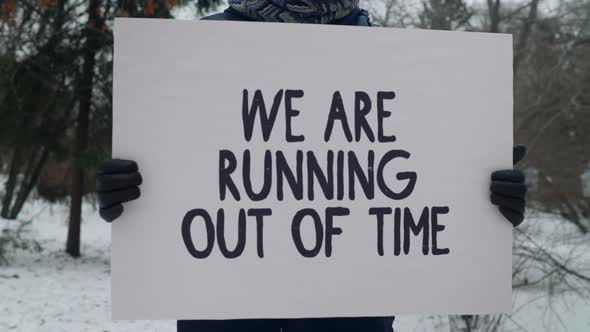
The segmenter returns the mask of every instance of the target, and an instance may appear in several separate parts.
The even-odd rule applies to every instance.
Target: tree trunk
[[[513,71],[516,85],[516,76],[521,62],[525,53],[531,33],[535,24],[537,20],[537,16],[539,0],[530,0],[529,11],[526,19],[523,24],[518,40],[515,46],[515,50],[514,63],[513,62],[514,69]]]
[[[500,12],[500,4],[501,4],[500,0],[487,0],[489,22],[489,32],[494,33],[498,33],[499,31],[500,19],[501,21]]]
[[[92,102],[92,87],[94,76],[95,56],[99,46],[100,31],[98,30],[101,25],[99,14],[100,0],[90,0],[88,9],[89,17],[84,33],[86,39],[84,49],[84,59],[81,78],[78,83],[79,99],[79,106],[73,155],[72,162],[72,179],[69,224],[66,247],[66,252],[73,257],[80,257],[80,239],[82,198],[84,191],[84,180],[85,168],[82,162],[83,156],[87,148],[88,141],[89,118]]]
[[[16,187],[17,181],[18,172],[21,163],[20,158],[20,146],[16,145],[13,149],[13,152],[10,164],[10,169],[8,179],[5,184],[5,191],[4,196],[2,200],[2,209],[0,214],[3,218],[10,219],[10,207],[13,200],[14,192]]]
[[[49,151],[47,147],[43,146],[39,148],[34,148],[34,152],[31,157],[29,168],[22,181],[19,190],[19,192],[13,205],[10,214],[10,219],[16,219],[26,201],[38,180],[42,169],[49,155]]]

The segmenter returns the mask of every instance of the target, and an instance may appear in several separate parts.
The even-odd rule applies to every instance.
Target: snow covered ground
[[[142,331],[175,331],[175,321],[111,321],[110,316],[110,225],[102,222],[90,203],[84,204],[82,234],[82,258],[72,260],[63,250],[66,236],[68,208],[63,205],[52,205],[38,201],[34,201],[26,206],[20,220],[32,220],[30,230],[24,237],[38,240],[43,249],[40,253],[20,250],[12,254],[9,266],[0,266],[0,331],[42,332],[122,331],[129,332]],[[547,301],[547,292],[539,289],[514,291],[514,314],[505,321],[502,331],[564,331],[583,332],[590,331],[590,301],[555,289],[551,301]],[[567,232],[576,231],[548,215],[538,215],[529,218],[526,224],[537,225],[537,233],[531,232],[540,243],[551,243],[554,249]],[[399,316],[394,325],[397,331],[449,331],[448,318],[435,316]],[[590,262],[590,237],[577,239],[584,242],[580,248],[581,261]],[[0,219],[0,228],[17,226],[18,222]],[[568,249],[562,246],[560,250]]]

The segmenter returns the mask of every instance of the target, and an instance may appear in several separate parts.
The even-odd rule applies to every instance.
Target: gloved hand
[[[515,226],[519,225],[523,222],[526,202],[525,199],[527,189],[525,183],[525,176],[522,171],[513,169],[501,170],[493,172],[491,176],[491,183],[490,187],[491,195],[491,202],[498,207],[503,216]],[[526,147],[522,145],[516,145],[513,149],[513,163],[514,165],[523,159],[526,154]]]
[[[97,170],[96,183],[96,187],[99,205],[99,214],[105,221],[110,222],[119,217],[123,211],[122,203],[134,200],[140,197],[139,185],[143,182],[141,175],[138,171],[138,166],[136,162],[130,160],[114,159],[104,161],[100,164]]]

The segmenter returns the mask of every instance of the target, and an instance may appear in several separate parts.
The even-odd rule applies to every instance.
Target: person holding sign
[[[229,7],[224,12],[204,18],[208,20],[251,21],[349,25],[356,26],[371,26],[367,12],[358,6],[358,0],[333,0],[329,1],[313,0],[229,0]],[[275,319],[178,321],[177,330],[181,332],[245,331],[274,331],[348,331],[381,332],[392,331],[394,317],[360,317],[354,318]],[[115,220],[124,212],[123,203],[140,198],[140,187],[143,181],[137,163],[131,160],[112,159],[103,162],[97,169],[97,191],[101,217],[108,222]],[[526,189],[524,175],[520,170],[508,169],[491,173],[490,196],[491,203],[497,206],[504,217],[516,227],[524,220],[525,198]],[[514,164],[524,158],[526,151],[525,146],[514,146],[513,157]]]

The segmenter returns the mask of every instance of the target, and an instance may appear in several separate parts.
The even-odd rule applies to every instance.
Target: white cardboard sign
[[[141,199],[125,205],[124,215],[113,223],[112,284],[113,317],[117,319],[211,319],[385,316],[409,313],[486,313],[511,311],[511,226],[489,201],[490,172],[512,167],[512,43],[510,35],[495,34],[287,24],[126,19],[115,20],[113,157],[137,160],[144,179]]]

